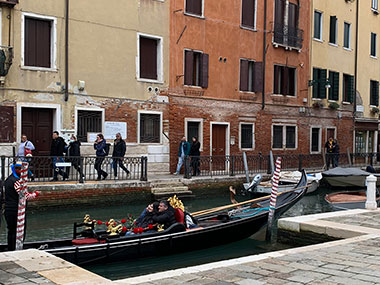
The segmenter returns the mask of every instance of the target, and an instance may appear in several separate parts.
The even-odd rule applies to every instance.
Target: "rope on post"
[[[19,198],[18,209],[17,222],[16,243],[16,250],[22,250],[23,248],[24,233],[25,219],[26,204],[27,182],[28,168],[28,164],[27,162],[23,162],[20,177],[19,183],[20,185]]]
[[[273,219],[276,206],[276,202],[278,193],[278,187],[280,175],[281,165],[281,157],[278,157],[275,164],[275,171],[273,175],[272,183],[272,187],[270,203],[268,218],[268,221],[266,235],[266,240],[270,240],[271,238],[271,232],[273,223]]]

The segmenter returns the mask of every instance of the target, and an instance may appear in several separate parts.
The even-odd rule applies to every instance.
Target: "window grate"
[[[102,130],[102,112],[100,111],[90,111],[78,110],[78,140],[82,142],[87,142],[87,133],[90,132],[95,132],[100,133]]]
[[[143,143],[160,143],[160,130],[161,116],[157,114],[140,114],[140,142]]]

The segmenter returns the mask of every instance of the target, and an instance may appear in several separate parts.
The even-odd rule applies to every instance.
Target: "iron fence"
[[[56,170],[58,174],[57,176],[59,180],[84,182],[85,181],[97,180],[99,176],[97,170],[95,169],[96,157],[91,156],[71,157],[60,157],[56,158],[48,156],[35,156],[26,158],[1,156],[1,171],[3,179],[9,176],[12,172],[11,167],[16,161],[21,160],[28,162],[29,166],[28,176],[31,181],[40,182],[54,181],[54,170]],[[140,157],[122,157],[118,158],[106,157],[105,156],[101,164],[101,169],[107,173],[107,177],[101,176],[101,180],[136,180],[147,181],[147,157],[144,156]],[[123,171],[122,166],[127,170],[129,171]],[[115,164],[116,166],[116,173],[115,170]]]

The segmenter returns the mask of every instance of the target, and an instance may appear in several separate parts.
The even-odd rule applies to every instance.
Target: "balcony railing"
[[[303,38],[303,30],[301,30],[297,28],[285,25],[276,23],[274,23],[273,26],[274,35],[273,38],[273,43],[287,47],[296,48],[296,49],[300,49],[302,48]]]

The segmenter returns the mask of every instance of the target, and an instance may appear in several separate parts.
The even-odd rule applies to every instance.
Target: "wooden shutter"
[[[280,94],[280,77],[279,79],[280,73],[280,66],[276,65],[274,65],[274,88],[273,93],[276,94]]]
[[[320,75],[319,79],[320,79],[318,86],[319,84],[319,98],[324,99],[326,98],[326,92],[327,74],[327,70],[325,69],[320,69]]]
[[[289,78],[288,69],[289,68],[281,66],[280,68],[282,76],[281,77],[281,87],[280,94],[285,95],[289,94],[288,93],[288,82]]]
[[[294,68],[288,68],[287,66],[288,74],[288,90],[287,95],[294,96],[295,96],[295,91],[296,87],[295,85],[296,81],[295,79],[296,73],[296,69]]]
[[[312,97],[315,98],[319,98],[318,87],[319,73],[319,69],[317,68],[313,68],[313,76],[312,81],[313,79],[312,92]]]
[[[329,99],[332,100],[339,100],[339,73],[337,72],[329,71],[329,79],[331,87],[330,86],[329,93]]]
[[[375,93],[375,106],[378,106],[379,104],[379,82],[377,81],[375,81],[375,91],[374,89]]]
[[[0,120],[2,124],[0,130],[0,142],[6,143],[14,142],[14,107],[6,106],[0,106]]]
[[[201,87],[206,88],[208,88],[209,67],[209,55],[207,54],[202,54],[201,57],[201,74],[200,83]]]
[[[283,0],[276,0],[275,5],[275,23],[278,24],[284,24],[284,14],[285,4]]]
[[[26,66],[31,66],[51,68],[51,21],[49,21],[25,17],[25,28],[24,61]]]
[[[191,51],[185,51],[185,67],[184,84],[187,85],[193,85],[193,75],[194,69],[193,71],[194,53]]]
[[[157,80],[157,40],[148,38],[140,37],[140,78],[143,78]]]
[[[379,82],[377,81],[372,81],[371,79],[370,84],[370,105],[378,106],[379,104]]]
[[[240,62],[240,91],[248,91],[248,60],[241,59]]]
[[[242,25],[245,26],[250,27],[254,27],[255,8],[255,0],[242,0]]]
[[[348,75],[348,89],[347,87],[348,93],[348,102],[352,103],[353,102],[354,90],[354,77],[350,75]]]
[[[254,82],[253,91],[256,92],[262,92],[263,80],[263,63],[261,62],[255,62],[254,65]]]

